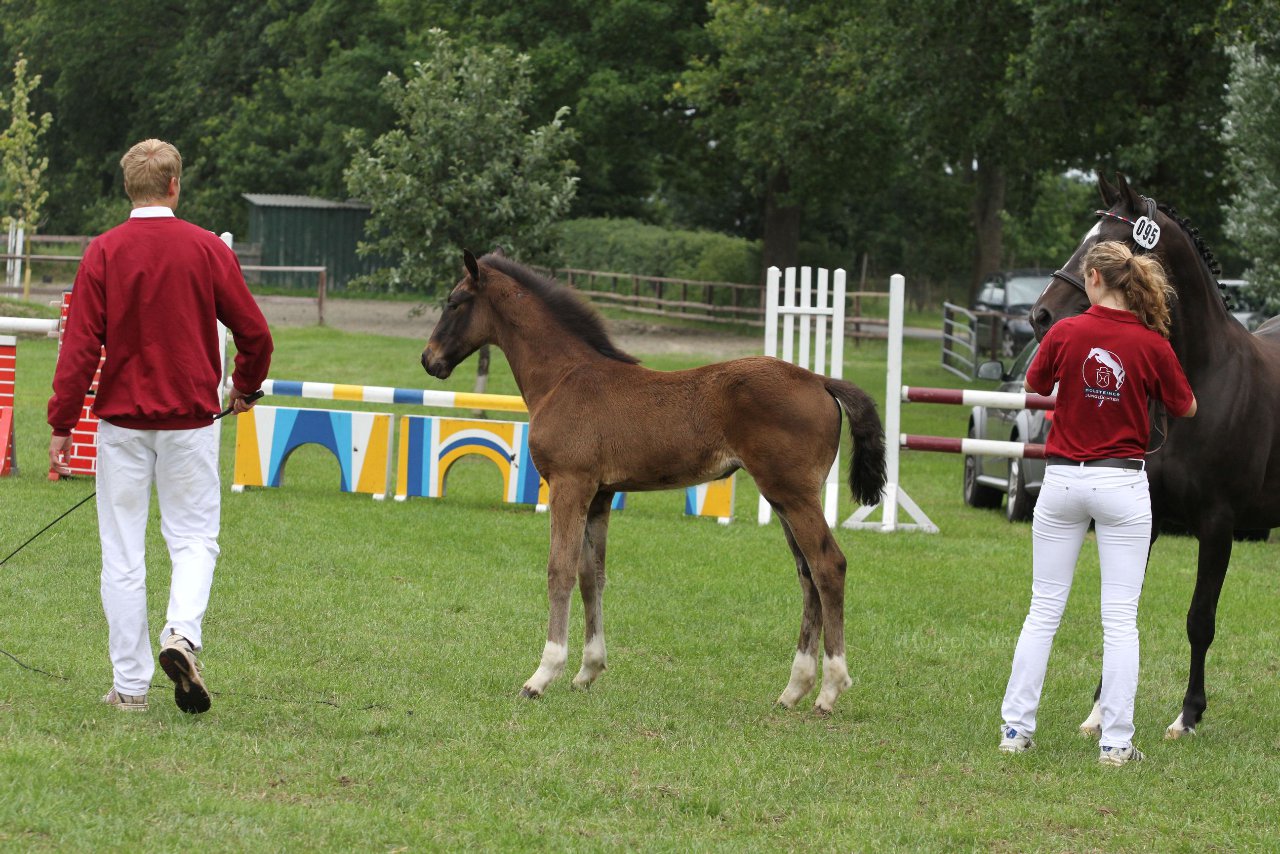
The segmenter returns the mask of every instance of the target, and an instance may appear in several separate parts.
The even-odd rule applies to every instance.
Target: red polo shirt
[[[55,435],[67,436],[78,421],[81,406],[99,360],[99,345],[105,345],[106,355],[93,408],[97,416],[117,426],[135,429],[189,429],[208,425],[219,410],[221,369],[216,322],[220,320],[232,333],[237,351],[232,379],[237,389],[247,393],[257,390],[268,372],[273,345],[266,321],[246,285],[234,253],[214,233],[172,216],[135,216],[91,241],[78,268],[48,408],[48,421]]]
[[[1058,389],[1052,425],[1046,444],[1047,454],[1077,461],[1111,458],[1144,458],[1149,438],[1148,399],[1162,402],[1171,416],[1180,416],[1190,408],[1194,396],[1169,342],[1128,311],[1093,305],[1083,314],[1056,323],[1045,336],[1026,376],[1026,388],[1046,395],[1056,382]]]

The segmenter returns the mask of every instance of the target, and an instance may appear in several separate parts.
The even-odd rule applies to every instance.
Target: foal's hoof
[[[520,698],[531,699],[539,699],[543,693],[526,685],[522,687],[520,694]]]

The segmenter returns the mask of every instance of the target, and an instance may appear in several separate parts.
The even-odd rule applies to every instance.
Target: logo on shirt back
[[[1109,401],[1118,402],[1120,398],[1120,389],[1125,381],[1125,370],[1119,358],[1112,352],[1096,347],[1090,350],[1084,362],[1083,368],[1084,394],[1086,398],[1097,400],[1099,407]]]

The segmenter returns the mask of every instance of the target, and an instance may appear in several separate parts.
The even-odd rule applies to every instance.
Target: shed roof
[[[263,207],[307,208],[314,209],[347,209],[370,210],[370,205],[356,200],[336,201],[315,197],[300,195],[274,194],[261,194],[243,193],[242,197],[252,204]]]

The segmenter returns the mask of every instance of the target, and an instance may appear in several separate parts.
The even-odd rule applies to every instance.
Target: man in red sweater
[[[237,350],[230,397],[235,412],[247,411],[253,404],[245,400],[266,378],[273,346],[267,323],[248,289],[234,254],[215,234],[175,217],[181,186],[182,158],[174,146],[153,138],[134,145],[121,160],[125,189],[134,206],[129,219],[89,243],[78,270],[47,412],[52,432],[50,459],[53,470],[66,475],[71,435],[104,346],[105,355],[93,410],[100,420],[97,441],[97,503],[102,555],[101,595],[108,626],[114,685],[102,701],[123,710],[144,711],[154,670],[146,604],[145,536],[153,482],[157,490],[162,528],[172,563],[169,603],[161,640],[160,665],[175,684],[175,702],[186,713],[206,712],[211,702],[195,658],[219,549],[220,485],[217,457],[221,370],[217,322],[231,330]]]

